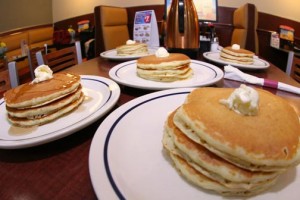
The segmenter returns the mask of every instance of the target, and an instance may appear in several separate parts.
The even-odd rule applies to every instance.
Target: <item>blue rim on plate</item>
[[[267,69],[270,65],[268,62],[255,56],[254,59],[254,63],[252,64],[243,64],[233,63],[228,61],[222,60],[220,58],[220,52],[207,52],[203,53],[204,58],[205,58],[213,62],[220,64],[227,65],[231,65],[241,69],[253,70],[262,69]]]
[[[180,176],[172,166],[171,162],[167,157],[163,151],[163,146],[162,142],[163,134],[163,127],[168,115],[184,102],[185,98],[194,88],[180,88],[155,92],[137,98],[124,104],[109,114],[99,127],[95,134],[91,144],[89,158],[89,170],[92,183],[95,193],[99,199],[185,199],[205,199],[216,200],[222,198],[221,196],[203,189],[194,186]],[[295,169],[290,170],[285,174],[281,176],[275,187],[252,199],[281,199],[288,197],[291,199],[297,199],[299,195],[298,185],[299,181],[289,182],[287,188],[287,183],[288,177],[294,177],[297,173],[297,181],[300,176],[300,166]],[[284,188],[279,192],[278,188]]]
[[[122,123],[125,118],[137,109],[141,108],[146,104],[150,103],[154,101],[159,101],[173,96],[177,98],[179,96],[185,96],[189,93],[196,88],[182,88],[176,89],[165,90],[148,94],[137,98],[123,105],[111,113],[102,123],[99,127],[95,134],[91,145],[89,158],[89,162],[90,174],[94,189],[99,199],[104,197],[100,195],[99,186],[96,182],[105,180],[101,179],[95,171],[99,170],[103,171],[102,169],[99,169],[98,163],[95,163],[94,157],[103,164],[103,167],[110,186],[117,198],[122,199],[126,199],[126,195],[122,193],[120,186],[116,182],[112,174],[113,174],[112,170],[109,163],[109,152],[111,137],[117,134],[116,129],[120,123]],[[110,124],[108,126],[109,128],[106,127],[106,124]],[[126,135],[126,132],[122,133]],[[101,151],[98,151],[100,147]],[[101,142],[101,145],[98,143]]]
[[[134,61],[129,61],[121,63],[117,65],[110,69],[109,74],[110,78],[120,84],[127,86],[141,89],[152,90],[159,90],[179,88],[193,87],[197,87],[206,86],[214,84],[219,81],[223,78],[224,74],[222,70],[216,66],[208,63],[196,60],[191,60],[190,66],[193,71],[193,76],[189,79],[171,82],[160,82],[143,79],[137,76],[136,71],[136,60],[132,60]]]
[[[104,52],[100,53],[100,55],[103,59],[104,58],[112,60],[126,61],[131,60],[137,59],[142,57],[154,54],[155,52],[158,48],[159,47],[149,47],[148,50],[149,53],[147,54],[139,55],[135,55],[121,56],[117,55],[117,53],[116,49],[108,50]]]
[[[14,127],[10,125],[6,118],[5,104],[4,99],[0,99],[0,109],[3,110],[1,117],[2,130],[0,134],[0,148],[9,149],[13,149],[29,147],[39,145],[45,143],[67,136],[87,126],[95,121],[108,112],[116,103],[120,95],[120,89],[117,83],[109,79],[97,76],[81,75],[81,82],[83,86],[83,90],[87,92],[89,98],[95,96],[94,99],[89,99],[77,108],[81,109],[86,106],[86,110],[74,111],[54,121],[41,126],[36,127],[31,130],[31,128],[25,129],[27,128]],[[27,131],[30,133],[26,135],[15,135],[10,132]],[[90,105],[96,103],[91,110]],[[101,94],[101,100],[96,98]],[[64,119],[69,123],[62,123]],[[79,117],[75,117],[72,115],[80,115]]]

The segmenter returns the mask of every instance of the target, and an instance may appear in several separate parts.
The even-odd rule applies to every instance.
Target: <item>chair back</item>
[[[259,51],[259,44],[257,32],[256,33],[258,22],[258,12],[256,6],[253,4],[247,3],[242,6],[234,11],[233,19],[233,23],[234,29],[232,34],[231,43],[232,44],[239,44],[241,48],[243,48],[251,51],[258,55]]]
[[[56,72],[68,67],[78,64],[82,63],[82,59],[80,42],[76,41],[74,46],[69,47],[58,50],[44,55],[42,55],[43,59],[43,63],[38,63],[47,65],[51,68],[53,72]],[[37,52],[36,56],[39,61],[41,58],[41,52]]]
[[[300,56],[296,55],[293,52],[293,62],[291,66],[291,68],[289,72],[287,72],[290,76],[298,82],[300,83]]]
[[[2,97],[5,91],[9,90],[10,89],[18,86],[19,85],[18,70],[17,72],[16,62],[11,62],[3,68],[1,68],[0,75],[0,97]]]
[[[97,6],[94,8],[95,24],[95,55],[99,55],[101,52],[116,48],[118,46],[125,44],[129,38],[128,22],[127,9],[125,8],[106,6]]]
[[[0,58],[0,70],[4,70],[3,69],[7,68],[7,59],[5,56],[4,58]]]
[[[27,52],[28,59],[30,70],[31,77],[32,79],[36,78],[34,76],[34,72],[35,68],[39,66],[39,62],[42,62],[43,64],[43,60],[38,62],[38,58],[41,59],[42,59],[42,55],[45,54],[46,50],[46,48],[44,47],[34,47],[36,48],[29,49],[28,54]],[[40,52],[41,56],[37,57],[36,54],[38,52]]]

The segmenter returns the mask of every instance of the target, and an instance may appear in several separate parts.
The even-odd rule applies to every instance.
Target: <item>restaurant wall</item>
[[[255,4],[259,12],[267,13],[270,14],[288,19],[300,22],[300,14],[299,10],[300,6],[300,1],[298,0],[247,0],[249,1],[243,0],[218,0],[219,4],[220,5],[226,7],[238,7],[248,2],[249,3]]]
[[[82,15],[93,13],[94,7],[98,5],[107,5],[128,7],[132,6],[147,5],[164,4],[164,0],[87,0],[34,0],[0,0],[0,10],[1,14],[0,21],[0,33],[13,29],[39,25],[42,24],[48,24]],[[218,0],[220,6],[229,7],[238,7],[247,2],[255,4],[260,12],[266,13],[292,20],[300,22],[300,11],[299,13],[300,4],[300,0],[227,0]]]
[[[143,5],[151,5],[164,4],[164,0],[88,0],[90,1],[82,0],[52,0],[53,8],[53,23],[69,18],[71,18],[77,16],[83,15],[94,12],[94,7],[100,5],[118,6],[123,7],[127,7]]]
[[[55,22],[81,15],[92,13],[95,6],[100,5],[106,5],[127,7],[143,5],[147,5],[164,4],[164,0],[88,0],[90,1],[82,0],[52,0],[53,12],[53,22]],[[300,0],[218,0],[219,6],[230,7],[238,7],[248,2],[256,5],[259,12],[262,12],[285,18],[296,21],[300,22],[300,14],[299,10],[300,6]]]
[[[9,30],[33,26],[44,24],[52,24],[53,20],[52,13],[52,0],[0,0],[0,11],[1,15],[0,20],[0,33],[5,32]]]

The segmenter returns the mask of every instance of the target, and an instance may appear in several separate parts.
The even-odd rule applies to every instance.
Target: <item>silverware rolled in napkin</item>
[[[293,93],[300,95],[300,88],[293,86],[280,82],[272,80],[261,78],[256,77],[243,72],[236,68],[230,65],[226,65],[225,67],[224,65],[224,78],[227,79],[234,80],[247,83],[264,86],[265,87],[275,88],[276,89]]]

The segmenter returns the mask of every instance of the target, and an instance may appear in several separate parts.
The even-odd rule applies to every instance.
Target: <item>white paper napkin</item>
[[[293,86],[280,82],[272,80],[261,78],[256,77],[252,75],[247,74],[232,66],[228,65],[227,64],[224,68],[224,73],[225,71],[224,78],[227,79],[234,80],[243,82],[253,84],[259,85],[267,87],[274,88],[285,91],[293,93],[300,95],[300,88]]]

